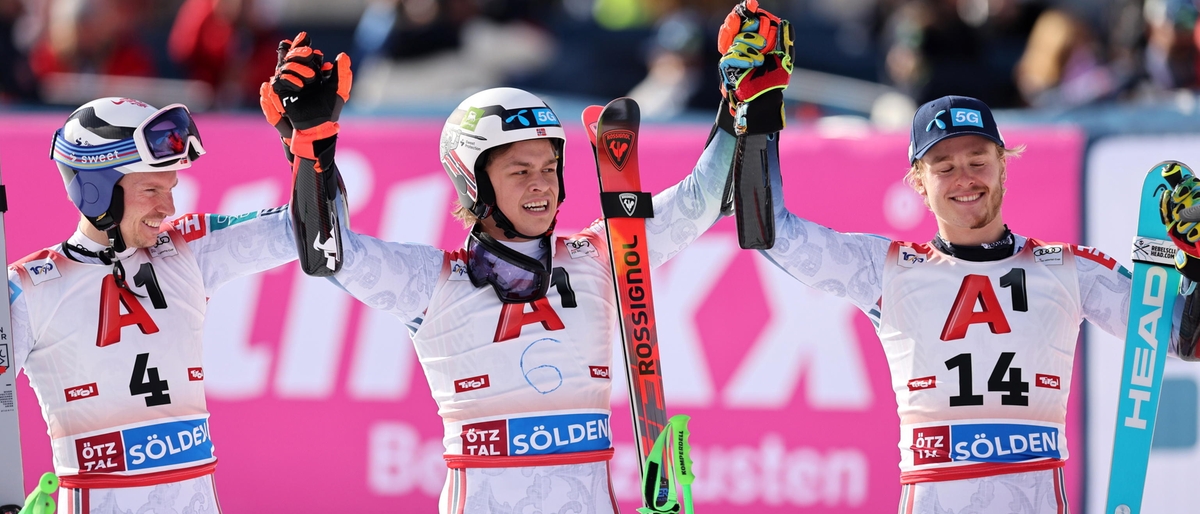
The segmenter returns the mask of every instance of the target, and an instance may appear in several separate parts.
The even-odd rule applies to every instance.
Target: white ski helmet
[[[565,143],[565,133],[558,118],[545,102],[531,93],[516,88],[493,88],[476,93],[463,101],[448,118],[441,134],[440,147],[440,158],[445,170],[456,187],[460,204],[482,220],[498,211],[495,207],[495,193],[486,173],[486,152],[501,146],[520,141],[536,139],[550,139],[559,155],[557,174],[559,185],[558,203],[565,199],[562,153]],[[503,226],[507,222],[502,213],[496,220],[505,230],[514,230]]]
[[[69,196],[81,213],[99,230],[109,230],[119,224],[123,211],[123,192],[117,183],[126,173],[171,171],[190,168],[192,162],[205,153],[199,134],[187,108],[181,104],[173,104],[161,110],[135,99],[110,97],[98,99],[84,104],[70,115],[62,128],[55,133],[50,156],[57,164]]]

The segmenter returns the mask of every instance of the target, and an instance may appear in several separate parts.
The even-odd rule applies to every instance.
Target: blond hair
[[[456,201],[453,209],[451,212],[452,217],[462,223],[464,229],[469,229],[479,222],[479,218],[472,212]]]
[[[919,160],[913,162],[905,176],[903,181],[919,193],[921,193],[921,174],[927,166],[923,161]],[[1005,148],[996,144],[997,156],[1000,161],[1001,169],[1001,173],[1004,174],[1007,159],[1019,157],[1024,153],[1026,146],[1022,145],[1012,148]]]

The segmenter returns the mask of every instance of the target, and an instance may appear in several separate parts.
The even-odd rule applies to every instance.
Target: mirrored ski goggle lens
[[[489,258],[486,251],[481,250],[478,242],[472,240],[469,248],[471,271],[476,275],[500,290],[503,297],[511,301],[526,301],[535,298],[543,289],[543,275],[520,267],[509,262],[495,257]]]
[[[199,135],[188,112],[182,108],[175,108],[162,113],[148,123],[143,130],[147,145],[151,155],[155,159],[165,159],[175,157],[182,157],[188,153],[189,137],[196,137],[199,141]]]

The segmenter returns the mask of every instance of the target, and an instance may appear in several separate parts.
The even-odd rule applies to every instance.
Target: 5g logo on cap
[[[950,108],[952,125],[957,126],[975,126],[983,129],[982,116],[978,110],[963,108]]]

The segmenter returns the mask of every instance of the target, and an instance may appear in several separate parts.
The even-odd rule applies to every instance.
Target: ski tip
[[[584,108],[582,115],[582,122],[594,147],[595,147],[598,121],[602,112],[604,107],[596,105],[592,105]]]
[[[605,107],[601,117],[607,121],[622,121],[632,123],[637,123],[640,119],[640,109],[637,103],[633,99],[626,97],[620,97],[609,102]]]
[[[1185,164],[1179,161],[1171,160],[1166,160],[1154,166],[1149,174],[1163,177],[1172,188],[1176,186],[1188,177],[1194,176],[1192,170]]]

